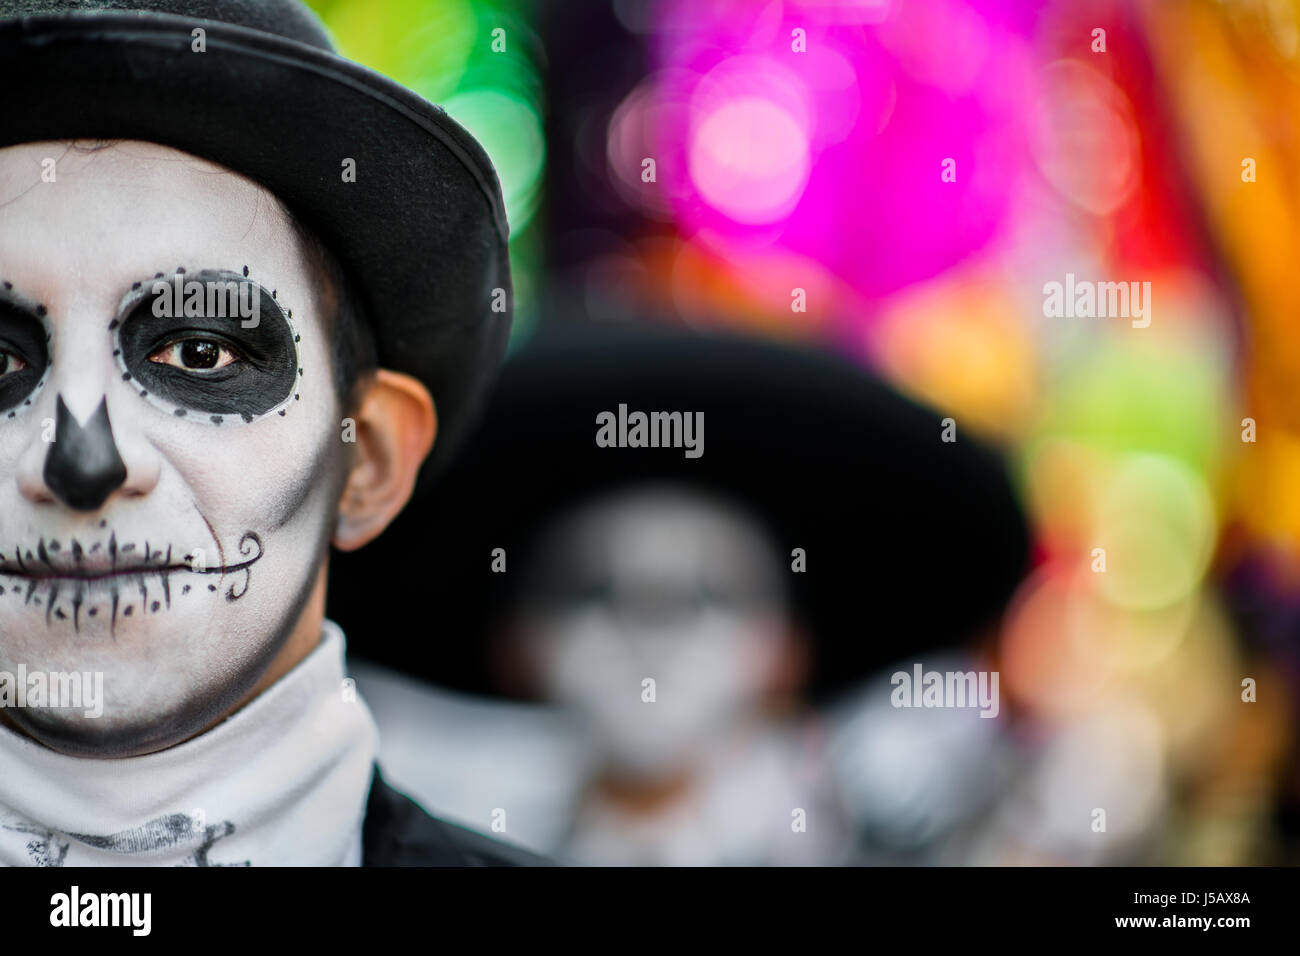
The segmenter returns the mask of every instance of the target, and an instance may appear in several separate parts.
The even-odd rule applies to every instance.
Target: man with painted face
[[[525,864],[538,859],[480,834],[440,822],[385,785],[375,763],[377,728],[344,672],[344,635],[324,614],[329,548],[356,550],[378,536],[447,457],[480,401],[509,331],[511,294],[503,206],[494,170],[479,145],[440,110],[401,87],[337,56],[316,17],[294,0],[113,0],[0,0],[0,79],[8,113],[0,137],[0,863],[12,865]]]

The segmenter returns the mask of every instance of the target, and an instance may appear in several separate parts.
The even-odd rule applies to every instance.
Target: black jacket
[[[384,780],[376,764],[363,827],[362,866],[421,866],[444,867],[477,866],[545,866],[554,864],[548,859],[474,831],[431,816],[419,804],[393,789]]]

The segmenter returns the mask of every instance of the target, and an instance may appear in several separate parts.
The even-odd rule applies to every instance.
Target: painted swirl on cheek
[[[48,366],[48,356],[45,344],[46,333],[39,320],[12,304],[0,300],[0,412],[6,412],[17,407],[29,397],[41,380]]]
[[[246,422],[273,410],[292,395],[299,372],[295,331],[271,293],[251,280],[223,271],[207,270],[166,280],[167,291],[150,288],[115,327],[118,353],[127,378],[134,378],[143,391],[173,405],[176,416],[194,412],[207,415],[217,425],[227,416],[239,416]],[[252,287],[241,295],[246,305],[257,296],[256,324],[245,318],[246,313],[234,307],[241,294],[190,295],[193,288],[205,289],[213,284]],[[154,360],[161,352],[172,349],[180,365]]]

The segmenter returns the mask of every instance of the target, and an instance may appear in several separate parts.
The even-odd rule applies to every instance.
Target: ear
[[[421,465],[432,447],[437,429],[437,419],[432,397],[422,383],[410,376],[381,368],[370,378],[355,416],[355,447],[347,481],[341,497],[333,543],[339,550],[350,551],[362,547],[380,534],[409,501]]]

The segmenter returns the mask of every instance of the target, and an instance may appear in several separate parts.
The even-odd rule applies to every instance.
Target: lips
[[[106,543],[96,542],[87,549],[74,539],[67,548],[59,542],[41,539],[34,548],[18,546],[0,549],[0,574],[34,580],[68,580],[95,581],[153,573],[164,573],[195,570],[185,561],[175,562],[171,545],[164,550],[152,548],[147,541],[141,547],[133,543],[119,544],[113,534]]]
[[[235,549],[223,548],[214,533],[212,542],[217,544],[217,562],[209,562],[202,547],[187,551],[177,547],[154,548],[149,542],[120,544],[114,534],[87,547],[74,538],[66,547],[56,540],[40,539],[33,549],[0,542],[0,578],[7,576],[25,581],[25,585],[9,587],[0,582],[0,597],[10,592],[25,605],[44,606],[46,621],[51,626],[68,619],[79,633],[83,606],[87,619],[103,612],[115,630],[121,604],[121,617],[131,617],[137,608],[143,616],[173,607],[172,573],[210,577],[203,587],[196,586],[196,578],[182,577],[179,598],[184,601],[187,595],[222,593],[228,603],[241,599],[251,584],[253,567],[263,556],[262,538],[254,531],[245,531]],[[238,554],[239,561],[228,560]]]
[[[98,581],[137,576],[148,573],[167,573],[194,570],[187,565],[147,565],[143,564],[133,567],[120,567],[115,570],[97,570],[89,568],[72,568],[68,569],[44,568],[21,570],[5,564],[0,564],[0,575],[18,577],[39,581],[47,580]]]

